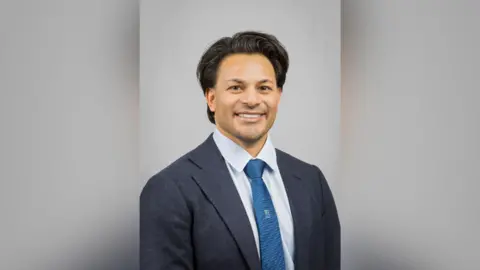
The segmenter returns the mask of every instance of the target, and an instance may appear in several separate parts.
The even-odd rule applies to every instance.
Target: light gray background
[[[401,1],[369,0],[347,0],[343,2],[342,23],[343,29],[342,40],[342,175],[338,190],[343,229],[345,269],[395,269],[480,270],[480,201],[478,193],[480,186],[480,109],[478,105],[480,98],[480,2],[472,0],[448,1],[441,0]]]
[[[137,1],[43,1],[1,1],[0,9],[0,269],[137,269],[138,194],[146,179],[185,151],[201,142],[213,127],[206,120],[202,94],[194,78],[194,68],[205,44],[218,37],[261,24],[265,30],[276,33],[292,53],[292,64],[274,133],[276,145],[324,169],[334,189],[343,225],[344,269],[478,269],[479,237],[479,150],[479,43],[480,7],[478,1],[419,0],[415,1],[347,0],[342,1],[342,44],[340,48],[340,7],[338,1],[302,1],[302,5],[281,1],[276,12],[272,3],[243,3],[227,10],[227,2],[212,2],[203,7],[190,3],[141,1],[141,78],[139,74],[139,6]],[[309,130],[290,138],[293,128]],[[340,109],[340,49],[342,56]],[[208,26],[204,36],[200,32],[202,23]],[[315,121],[313,126],[305,127],[306,120]],[[172,48],[167,54],[156,47]]]
[[[117,0],[65,1],[61,0],[35,1],[1,1],[0,8],[0,232],[0,269],[23,270],[73,270],[137,269],[138,229],[138,194],[140,190],[138,172],[138,50],[139,11],[137,1]]]

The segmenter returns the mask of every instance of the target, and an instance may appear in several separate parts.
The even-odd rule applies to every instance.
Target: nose
[[[243,92],[242,102],[248,106],[250,107],[254,107],[261,103],[261,96],[255,88],[256,87],[248,87],[244,93]]]

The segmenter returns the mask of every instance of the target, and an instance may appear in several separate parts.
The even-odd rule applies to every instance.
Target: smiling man
[[[288,53],[280,42],[272,35],[256,32],[242,32],[216,41],[204,54],[197,67],[197,76],[206,99],[208,120],[215,125],[215,130],[203,143],[152,177],[145,186],[140,197],[140,270],[179,269],[208,269],[299,270],[318,269],[335,270],[340,269],[340,224],[333,196],[328,184],[320,169],[275,148],[268,132],[274,124],[289,65]]]

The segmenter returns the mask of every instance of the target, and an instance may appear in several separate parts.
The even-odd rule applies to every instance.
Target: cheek
[[[279,100],[279,98],[275,97],[276,98],[272,98],[272,99],[267,101],[267,105],[268,105],[270,112],[276,114],[278,110]]]
[[[277,115],[278,109],[278,107],[272,107],[270,111],[269,118],[268,116],[269,121],[275,121]]]
[[[221,104],[224,109],[232,111],[235,108],[238,101],[238,99],[234,97],[231,97],[223,99]]]
[[[217,112],[218,112],[223,115],[229,115],[233,113],[235,106],[235,100],[229,99],[223,99],[221,100],[217,100],[216,108]]]
[[[277,113],[278,109],[278,105],[276,104],[275,106],[271,107],[272,112]]]

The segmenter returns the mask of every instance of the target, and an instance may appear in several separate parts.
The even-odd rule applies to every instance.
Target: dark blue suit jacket
[[[149,179],[140,196],[140,270],[168,270],[185,269],[208,270],[242,270],[246,269],[260,270],[261,266],[251,226],[241,200],[223,159],[211,135],[206,141]],[[316,166],[305,163],[277,149],[277,160],[290,203],[294,227],[294,262],[296,270],[318,269],[335,270],[340,269],[340,224],[332,193],[322,173]]]

